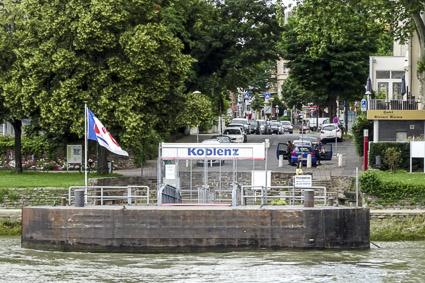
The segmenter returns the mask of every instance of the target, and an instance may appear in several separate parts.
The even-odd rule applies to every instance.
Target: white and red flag
[[[98,142],[102,146],[106,148],[113,153],[124,156],[128,156],[127,152],[121,149],[119,145],[107,130],[94,114],[87,108],[88,118],[88,139],[94,140]]]

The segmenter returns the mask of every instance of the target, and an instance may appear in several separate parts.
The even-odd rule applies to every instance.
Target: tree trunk
[[[99,174],[108,174],[108,168],[107,159],[108,151],[105,147],[97,145],[98,160],[97,165],[98,166],[97,170]]]
[[[14,147],[15,155],[15,169],[17,173],[22,173],[23,171],[22,163],[21,144],[22,125],[22,121],[20,120],[12,120],[11,123],[14,129],[15,135],[15,143]]]

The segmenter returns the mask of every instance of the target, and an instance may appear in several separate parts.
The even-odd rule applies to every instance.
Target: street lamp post
[[[279,107],[277,104],[276,107],[277,120],[279,120]]]
[[[197,116],[197,121],[196,125],[197,125],[196,133],[197,137],[196,137],[197,139],[197,143],[199,143],[199,121]],[[199,91],[194,91],[193,94],[201,94],[201,92]],[[205,164],[204,165],[205,167]]]

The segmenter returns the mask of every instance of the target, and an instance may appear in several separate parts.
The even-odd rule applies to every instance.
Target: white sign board
[[[235,144],[224,143],[222,144],[183,143],[161,143],[161,157],[165,160],[188,159],[226,160],[265,160],[265,143]]]
[[[166,165],[165,166],[165,179],[173,180],[176,179],[176,165],[174,164],[168,164]]]
[[[410,144],[410,173],[412,173],[412,158],[424,158],[424,163],[425,161],[425,141],[411,141]],[[424,174],[425,172],[425,165],[424,167]]]
[[[311,187],[312,185],[312,176],[310,175],[298,175],[294,176],[294,186],[297,187]]]
[[[76,163],[81,164],[82,162],[82,145],[67,145],[67,162],[68,164],[72,163]]]
[[[425,146],[424,141],[411,141],[410,144],[410,154],[412,158],[425,158],[424,152]]]
[[[256,187],[261,187],[266,186],[266,171],[264,170],[252,170],[251,179],[251,186]],[[269,169],[267,172],[267,186],[271,186],[271,172]]]

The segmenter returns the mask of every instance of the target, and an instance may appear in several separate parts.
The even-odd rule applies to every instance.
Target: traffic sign
[[[249,93],[247,93],[244,95],[244,99],[249,99]]]
[[[337,124],[338,122],[338,118],[336,116],[333,120],[333,123]]]
[[[270,99],[270,93],[266,93],[265,95],[265,99]]]
[[[366,111],[367,109],[367,103],[365,99],[362,99],[361,102],[361,111]]]
[[[287,110],[284,110],[284,116],[287,116]]]

